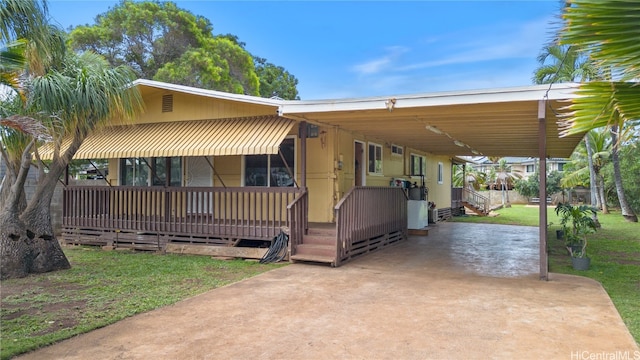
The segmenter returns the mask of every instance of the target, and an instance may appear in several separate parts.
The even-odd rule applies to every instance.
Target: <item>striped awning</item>
[[[95,159],[141,157],[207,156],[277,154],[280,144],[289,133],[295,122],[292,120],[276,116],[256,116],[251,117],[224,119],[173,122],[128,125],[108,127],[87,137],[75,155],[73,159]],[[41,157],[46,160],[53,159],[52,147],[44,145],[39,151]],[[69,142],[63,143],[62,149],[67,149]]]

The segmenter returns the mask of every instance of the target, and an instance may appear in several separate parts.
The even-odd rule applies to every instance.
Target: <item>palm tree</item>
[[[515,180],[521,178],[521,174],[517,171],[512,169],[505,158],[503,158],[498,161],[498,165],[495,169],[496,175],[496,186],[501,189],[502,199],[502,205],[506,207],[511,207],[508,195],[508,190],[512,187]]]
[[[477,170],[466,164],[455,166],[453,176],[452,182],[453,186],[460,187],[464,187],[469,189],[478,190],[485,184],[486,180],[486,174]]]
[[[585,151],[576,150],[572,156],[572,160],[575,170],[566,174],[561,183],[565,187],[573,187],[583,184],[587,173],[592,169],[595,175],[595,193],[598,199],[599,207],[605,215],[609,212],[604,191],[604,176],[601,171],[611,158],[611,143],[608,132],[602,129],[589,131],[583,140],[585,148]],[[588,149],[593,149],[590,153]],[[584,152],[588,154],[581,154]]]
[[[587,55],[579,51],[577,47],[573,46],[555,44],[546,46],[537,58],[540,65],[538,69],[535,70],[533,79],[536,84],[549,84],[557,82],[573,82],[577,81],[584,82],[598,78],[600,75],[597,68]],[[586,140],[586,134],[583,142],[586,146],[590,184],[591,204],[601,208],[603,205],[600,201],[596,184],[597,179],[593,161],[593,157],[594,153],[590,142]],[[598,225],[597,213],[593,213],[594,220]]]
[[[578,46],[588,52],[599,68],[610,69],[616,81],[605,81],[589,82],[581,85],[577,98],[572,101],[573,116],[566,121],[564,133],[573,134],[608,125],[620,125],[625,122],[640,118],[640,87],[636,85],[640,75],[640,44],[637,40],[640,36],[640,28],[637,23],[637,17],[628,15],[640,13],[640,2],[622,2],[615,0],[571,0],[563,9],[564,26],[560,34],[560,44]],[[619,115],[613,116],[614,110],[618,111]]]
[[[104,58],[89,52],[78,55],[69,52],[62,61],[52,66],[43,67],[44,73],[29,72],[30,64],[25,70],[24,82],[20,85],[26,100],[21,106],[4,107],[0,118],[2,142],[0,147],[3,159],[16,162],[11,166],[15,176],[9,183],[10,192],[0,211],[0,242],[1,278],[20,277],[32,272],[45,272],[69,267],[69,263],[61,249],[52,228],[50,214],[51,200],[59,178],[88,134],[111,118],[117,117],[126,119],[135,114],[141,107],[141,100],[138,92],[129,86],[134,78],[132,70],[125,67],[112,68]],[[24,208],[20,204],[26,174],[32,163],[32,149],[35,155],[40,174],[34,194]],[[8,16],[15,15],[19,20],[5,21],[4,7],[6,3],[2,1],[2,27],[9,23],[9,30],[1,29],[4,38],[4,34],[20,34],[24,29],[14,29],[21,18],[31,18],[25,14],[8,12]],[[46,173],[45,164],[39,159],[37,149],[43,142],[54,148],[54,155]],[[26,52],[27,60],[37,54],[33,52]],[[22,143],[15,141],[16,137],[24,139]]]
[[[625,195],[620,167],[619,154],[619,146],[621,142],[619,139],[619,129],[618,125],[613,125],[610,130],[611,138],[611,156],[614,172],[614,180],[617,194],[621,209],[622,216],[628,221],[633,222],[639,222],[637,217],[627,200]]]
[[[640,36],[640,28],[637,23],[637,17],[628,15],[640,13],[640,3],[631,1],[622,3],[615,0],[573,0],[564,7],[563,18],[565,23],[559,40],[564,44],[578,45],[588,50],[592,58],[602,69],[610,69],[616,81],[603,81],[583,84],[578,92],[579,97],[573,100],[571,107],[574,114],[565,124],[565,133],[569,134],[576,133],[606,125],[611,125],[612,134],[616,141],[613,160],[615,169],[619,169],[617,153],[619,138],[615,133],[616,129],[624,129],[624,123],[640,118],[640,87],[636,85],[640,76],[640,44],[637,40]],[[625,219],[637,222],[637,217],[633,212],[627,202],[622,185],[616,175],[616,188]]]
[[[584,82],[598,77],[598,70],[586,55],[582,53],[575,47],[564,45],[551,44],[544,47],[540,54],[538,55],[537,60],[540,65],[534,72],[533,78],[533,82],[537,84],[549,84],[561,82]]]

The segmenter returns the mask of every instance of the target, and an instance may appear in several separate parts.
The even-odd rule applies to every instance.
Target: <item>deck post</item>
[[[300,153],[301,161],[301,175],[300,188],[306,188],[306,179],[307,173],[306,175],[307,158],[306,153],[307,148],[306,144],[307,140],[307,133],[308,129],[306,120],[299,123],[299,136],[301,143],[300,147],[301,155]]]
[[[539,196],[540,200],[539,207],[539,245],[540,267],[540,280],[548,280],[548,267],[547,244],[547,202],[546,179],[547,175],[546,162],[546,112],[546,100],[540,100],[538,104],[539,140],[538,138],[539,150]]]

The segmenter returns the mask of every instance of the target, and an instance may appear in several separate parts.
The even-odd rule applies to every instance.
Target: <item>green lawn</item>
[[[549,208],[548,215],[549,228],[548,233],[549,264],[551,272],[579,275],[591,278],[600,282],[607,291],[634,338],[640,345],[640,223],[627,223],[617,211],[607,215],[599,213],[598,217],[603,227],[594,234],[589,236],[587,252],[591,260],[591,268],[586,271],[577,271],[573,270],[570,259],[566,252],[562,241],[556,240],[555,230],[560,229],[559,220],[555,214],[554,208]],[[539,207],[519,205],[514,205],[510,208],[501,209],[497,211],[498,216],[492,217],[485,217],[469,216],[457,217],[452,221],[469,222],[481,222],[501,224],[528,225],[537,226]],[[579,299],[567,299],[567,301],[579,301]]]
[[[133,315],[155,309],[239,280],[256,275],[282,265],[264,265],[254,261],[232,260],[214,260],[206,256],[164,255],[142,252],[118,251],[105,251],[95,248],[72,247],[63,249],[73,267],[69,270],[29,276],[25,278],[2,281],[0,324],[2,335],[0,339],[0,358],[4,359],[51,344],[60,340],[104,326]]]

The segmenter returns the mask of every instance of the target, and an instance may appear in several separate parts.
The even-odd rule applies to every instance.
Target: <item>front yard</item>
[[[216,260],[208,257],[123,251],[104,251],[98,248],[68,247],[63,249],[73,267],[69,270],[29,276],[25,278],[2,281],[0,323],[2,334],[0,345],[1,359],[8,359],[15,355],[45,346],[66,338],[102,327],[133,315],[171,304],[196,295],[261,273],[283,265],[264,265],[254,261],[232,260]]]

